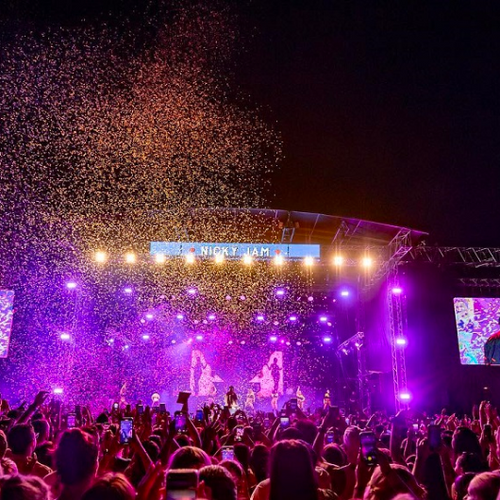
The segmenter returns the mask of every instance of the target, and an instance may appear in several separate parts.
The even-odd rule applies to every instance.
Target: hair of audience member
[[[249,467],[250,451],[249,447],[243,443],[234,443],[234,455],[236,459],[241,465],[244,471],[248,471]]]
[[[55,452],[55,462],[57,471],[63,485],[75,485],[89,479],[95,474],[97,466],[98,448],[91,435],[79,429],[71,429],[66,431],[62,434]]]
[[[50,491],[47,485],[40,478],[33,476],[28,476],[13,475],[0,478],[0,500],[51,500]]]
[[[158,460],[160,453],[160,447],[155,442],[148,440],[146,440],[142,442],[142,443],[145,450],[153,462],[155,462]]]
[[[337,465],[337,466],[341,467],[347,464],[347,458],[345,453],[339,445],[334,443],[332,443],[325,446],[323,450],[323,457],[325,461],[331,464]]]
[[[467,494],[469,485],[472,480],[477,474],[472,472],[468,472],[463,474],[462,474],[456,478],[452,486],[453,493],[452,497],[456,500],[464,500]]]
[[[256,482],[260,482],[269,477],[269,462],[270,454],[269,450],[265,445],[261,444],[257,444],[251,452],[249,462],[250,468],[253,472],[256,478]]]
[[[243,479],[245,472],[242,466],[238,461],[234,460],[222,460],[218,465],[225,468],[231,475],[239,481]]]
[[[456,458],[463,452],[474,453],[481,457],[482,451],[477,435],[470,429],[466,427],[458,427],[455,431],[453,435],[452,442],[452,448]]]
[[[279,441],[272,447],[270,457],[270,491],[269,500],[317,500],[317,485],[316,481],[313,461],[308,446],[303,442],[297,440]]]
[[[457,469],[458,474],[470,472],[477,473],[484,472],[488,471],[488,467],[483,458],[474,453],[463,452],[457,459],[455,468],[460,470],[460,473]]]
[[[292,439],[305,441],[302,432],[301,432],[295,427],[289,427],[285,429],[279,434],[278,440],[288,440]]]
[[[391,464],[392,474],[397,474],[397,480],[392,476],[387,476],[382,473],[380,466],[376,467],[365,491],[364,500],[392,500],[395,495],[402,494],[410,494],[416,498],[423,498],[424,491],[417,483],[414,476],[410,473],[406,467],[398,464]]]
[[[5,455],[8,447],[7,443],[7,439],[6,435],[3,430],[0,430],[0,459],[4,458]]]
[[[225,468],[219,465],[209,465],[200,469],[199,474],[199,478],[200,482],[203,481],[206,487],[210,488],[211,496],[211,500],[236,500],[237,496],[236,485],[229,471]]]
[[[29,424],[16,424],[9,432],[7,436],[8,444],[13,454],[17,455],[28,456],[33,453],[36,443],[36,436],[32,426]]]
[[[468,488],[468,498],[471,500],[496,500],[498,494],[500,490],[500,471],[494,472],[484,472],[476,475],[470,482]]]
[[[189,437],[190,436],[188,436],[184,434],[181,434],[176,436],[176,440],[177,444],[181,447],[188,447],[192,445],[192,443]]]
[[[107,473],[97,479],[90,488],[86,491],[81,500],[134,500],[136,496],[136,492],[124,475],[112,473]]]
[[[37,440],[38,443],[41,444],[44,442],[49,440],[50,436],[50,425],[48,421],[44,419],[41,419],[33,421],[33,426],[34,432],[38,435]]]
[[[148,441],[155,443],[158,447],[160,450],[162,446],[162,441],[160,436],[155,434],[153,434],[148,437]]]
[[[185,446],[175,451],[172,455],[169,462],[169,469],[200,469],[203,467],[211,465],[211,460],[206,452],[199,448],[191,446]]]
[[[108,424],[109,422],[109,418],[107,414],[103,412],[98,415],[96,419],[96,424]]]
[[[312,446],[317,436],[318,430],[315,424],[309,420],[299,420],[295,423],[295,427],[298,429],[302,436],[301,439],[307,443]]]

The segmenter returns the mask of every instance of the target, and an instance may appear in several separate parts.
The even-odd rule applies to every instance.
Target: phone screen
[[[195,420],[198,422],[203,422],[204,416],[203,410],[199,409],[196,413]]]
[[[133,420],[130,418],[125,418],[127,419],[123,419],[120,423],[120,444],[128,444],[132,440],[133,434]]]
[[[167,472],[166,483],[166,500],[185,500],[196,499],[198,484],[198,472],[195,470],[174,470]]]
[[[369,465],[377,465],[376,446],[377,441],[374,432],[362,432],[360,435],[361,450],[362,456],[365,461]]]
[[[228,447],[223,447],[221,452],[222,456],[222,460],[234,460],[234,448],[231,446],[226,446]]]
[[[159,413],[164,414],[166,413],[166,404],[164,403],[160,403],[159,408]]]
[[[417,424],[413,424],[413,431],[418,432],[419,428],[419,425]]]
[[[144,406],[142,404],[138,404],[136,407],[136,410],[138,415],[142,415],[144,412]]]
[[[296,411],[298,407],[297,398],[291,398],[289,402],[289,406],[290,410],[295,411]]]
[[[429,446],[431,450],[435,450],[438,449],[441,443],[441,430],[439,426],[437,425],[429,425],[428,430],[428,436]]]
[[[67,428],[72,428],[76,427],[76,415],[74,414],[69,414],[67,417]]]
[[[281,416],[280,419],[280,427],[283,429],[288,428],[290,425],[290,418],[287,416]]]
[[[176,412],[174,419],[175,419],[175,431],[178,433],[183,433],[187,432],[187,415],[184,413],[180,412]]]
[[[325,442],[328,444],[330,444],[334,442],[335,436],[333,431],[328,431],[325,436]]]
[[[236,430],[236,435],[235,439],[238,441],[241,441],[243,437],[244,433],[244,428],[242,427],[237,427]]]
[[[115,411],[119,409],[119,403],[115,402],[114,404],[113,402],[113,410],[115,410]]]

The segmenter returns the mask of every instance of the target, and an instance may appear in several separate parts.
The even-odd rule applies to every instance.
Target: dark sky
[[[430,241],[441,244],[500,246],[498,194],[500,182],[499,16],[493,2],[471,1],[388,2],[344,0],[249,0],[241,2],[240,19],[245,34],[244,49],[236,61],[236,81],[282,133],[285,157],[280,170],[274,177],[274,207],[349,216],[408,226],[430,232]],[[45,16],[63,16],[93,15],[102,8],[121,10],[129,1],[46,0]],[[32,0],[19,0],[27,5]]]

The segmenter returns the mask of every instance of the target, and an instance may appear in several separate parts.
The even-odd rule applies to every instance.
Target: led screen
[[[14,292],[7,290],[0,290],[0,358],[6,358],[8,355],[8,351],[11,331],[13,314],[13,308]]]

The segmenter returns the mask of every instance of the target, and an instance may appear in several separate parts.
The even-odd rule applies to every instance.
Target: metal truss
[[[406,318],[405,297],[404,293],[394,293],[393,289],[399,285],[396,271],[389,277],[387,291],[387,306],[389,330],[389,337],[391,352],[392,375],[395,405],[396,412],[407,407],[408,401],[401,398],[401,395],[407,391],[407,378],[405,348],[406,338],[405,334]]]
[[[459,278],[458,280],[461,286],[479,288],[500,288],[500,278]]]
[[[476,268],[485,267],[500,267],[500,248],[472,247],[437,247],[422,245],[412,248],[408,253],[406,261],[421,261],[433,263],[442,263],[450,265],[463,265]]]

